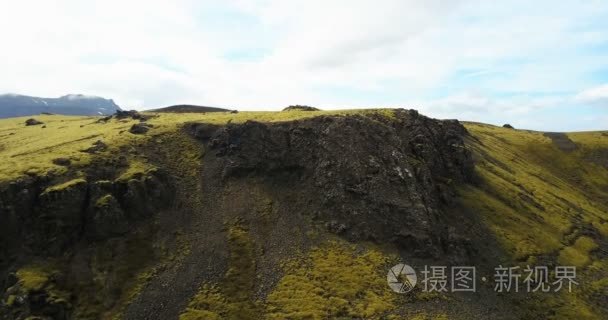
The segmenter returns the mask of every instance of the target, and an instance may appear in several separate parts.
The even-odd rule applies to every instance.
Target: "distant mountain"
[[[149,110],[146,111],[155,112],[160,112],[181,113],[191,113],[214,112],[227,112],[231,110],[221,108],[204,106],[190,105],[176,105],[172,106]]]
[[[54,114],[75,115],[85,115],[89,116],[96,115],[108,115],[112,114],[117,110],[122,109],[110,99],[105,99],[100,97],[77,94],[71,94],[56,98],[44,98],[13,94],[0,95],[0,118],[4,118],[35,115],[45,112]]]

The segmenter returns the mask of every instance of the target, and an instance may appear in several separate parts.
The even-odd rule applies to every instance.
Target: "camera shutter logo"
[[[412,290],[415,286],[417,282],[417,277],[416,273],[412,267],[406,264],[401,263],[392,267],[389,271],[387,275],[387,281],[389,286],[394,292],[401,293],[406,293]]]

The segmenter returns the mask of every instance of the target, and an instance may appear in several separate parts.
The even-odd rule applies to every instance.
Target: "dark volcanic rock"
[[[66,158],[57,158],[52,161],[52,162],[57,165],[64,166],[69,166],[71,163],[70,159]]]
[[[127,218],[116,198],[110,194],[106,194],[95,200],[93,207],[93,213],[91,218],[90,231],[96,238],[103,239],[123,234],[127,232],[129,227]]]
[[[72,319],[73,297],[67,296],[59,300],[56,295],[58,287],[65,288],[72,281],[79,281],[68,277],[84,277],[90,281],[94,267],[85,260],[81,266],[71,265],[69,270],[51,274],[46,282],[37,289],[25,288],[13,277],[5,277],[33,259],[49,261],[59,257],[64,258],[73,254],[75,248],[82,248],[117,239],[117,252],[121,252],[122,238],[116,238],[133,230],[148,217],[166,207],[173,196],[166,175],[157,170],[150,170],[125,181],[90,181],[83,179],[76,179],[52,185],[49,177],[28,177],[5,184],[0,184],[0,276],[0,301],[12,300],[10,305],[0,305],[0,319]],[[113,290],[121,288],[123,283],[104,283],[104,286],[112,286]],[[128,253],[124,252],[122,259],[129,259]]]
[[[297,200],[309,204],[303,210],[326,223],[327,228],[348,238],[360,240],[393,241],[421,256],[438,256],[450,240],[446,224],[442,222],[442,209],[452,198],[452,182],[469,180],[473,173],[473,163],[470,153],[464,146],[463,138],[468,132],[458,121],[440,121],[421,116],[415,111],[398,110],[394,119],[381,116],[325,116],[290,122],[269,124],[250,121],[243,124],[230,124],[209,134],[216,127],[204,124],[190,128],[194,135],[206,142],[215,153],[223,179],[246,179],[250,177],[262,177],[267,180],[283,181],[285,188],[299,189],[302,199]]]
[[[82,213],[86,203],[87,191],[88,185],[85,179],[75,179],[60,185],[50,187],[40,194],[39,199],[39,204],[34,211],[40,221],[36,226],[37,230],[33,233],[41,238],[36,239],[39,248],[46,247],[48,252],[55,253],[59,253],[67,244],[72,243],[77,235],[74,231],[81,229],[83,217]]]
[[[149,116],[144,115],[135,110],[131,110],[127,111],[117,110],[115,114],[113,116],[117,119],[123,119],[130,118],[136,120],[145,121],[150,118],[149,117]]]
[[[135,134],[143,134],[147,133],[152,126],[152,125],[145,123],[135,123],[137,124],[133,124],[129,131],[130,133]]]
[[[40,121],[39,121],[33,118],[32,118],[25,120],[25,125],[27,126],[40,125],[45,123]]]
[[[167,186],[168,182],[167,176],[159,170],[151,170],[126,181],[102,181],[90,182],[84,179],[77,179],[49,186],[49,181],[35,177],[19,180],[9,184],[0,186],[0,270],[11,258],[15,254],[25,251],[50,256],[58,254],[66,247],[73,244],[84,235],[91,235],[98,239],[124,233],[130,224],[150,216],[169,203],[172,189]]]
[[[101,118],[96,121],[96,123],[106,123],[112,119],[112,118],[111,114],[110,116],[106,116]]]
[[[551,132],[547,132],[543,135],[551,139],[553,144],[559,149],[565,152],[570,152],[574,151],[579,148],[578,147],[568,136],[568,135],[564,133]]]
[[[113,183],[113,193],[129,219],[136,220],[148,217],[160,208],[164,207],[171,200],[171,190],[168,186],[168,178],[166,173],[159,169],[150,170],[145,174],[135,176],[127,180],[118,180]]]
[[[205,123],[201,124],[192,123],[188,129],[191,135],[200,140],[206,142],[213,136],[214,136],[219,129],[222,128],[221,126],[212,124]]]
[[[101,152],[107,150],[107,144],[100,140],[97,140],[91,147],[81,151],[83,152],[90,153],[94,153]]]
[[[505,124],[504,123],[503,128],[513,129],[515,128],[511,125],[509,124]]]

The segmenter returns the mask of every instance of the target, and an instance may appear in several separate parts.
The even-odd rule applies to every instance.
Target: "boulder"
[[[40,125],[44,124],[44,123],[33,118],[30,118],[25,121],[25,125],[27,126]]]
[[[90,153],[96,153],[101,152],[107,150],[107,144],[106,144],[101,140],[97,140],[97,141],[93,143],[92,147],[91,147],[81,151],[83,152]]]
[[[69,166],[71,163],[70,159],[61,157],[63,158],[59,158],[53,159],[53,161],[52,162],[57,165],[62,166]]]
[[[142,122],[143,123],[139,123],[133,124],[129,131],[130,133],[135,134],[144,134],[148,132],[151,127],[153,127],[152,125]]]

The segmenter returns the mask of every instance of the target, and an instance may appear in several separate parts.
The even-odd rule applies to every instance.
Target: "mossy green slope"
[[[255,257],[252,253],[253,248],[246,230],[239,227],[232,227],[229,233],[229,241],[231,245],[231,255],[229,268],[223,280],[216,284],[204,283],[197,295],[193,298],[185,312],[180,316],[180,320],[205,319],[367,319],[379,319],[388,317],[396,307],[396,296],[386,284],[384,271],[395,258],[373,248],[358,247],[343,241],[329,241],[313,249],[306,254],[286,261],[282,267],[283,276],[269,295],[263,300],[257,300],[251,296],[255,278]]]
[[[390,291],[386,284],[385,278],[381,271],[386,270],[390,260],[390,257],[375,249],[365,249],[357,251],[355,246],[337,242],[332,242],[311,250],[305,258],[292,261],[285,264],[286,275],[282,278],[268,298],[268,319],[319,319],[336,318],[351,319],[357,318],[370,319],[377,319],[388,315],[395,307],[396,295]]]
[[[51,173],[58,175],[66,173],[68,168],[52,163],[56,158],[66,158],[72,162],[72,167],[86,167],[94,156],[83,151],[99,140],[108,145],[108,149],[99,155],[115,153],[118,148],[144,142],[152,136],[178,131],[186,122],[202,122],[215,124],[238,123],[250,120],[265,122],[290,121],[323,115],[380,113],[388,115],[393,114],[391,109],[372,109],[368,110],[310,111],[266,112],[244,112],[236,113],[224,112],[202,113],[145,113],[151,118],[146,122],[154,126],[147,135],[129,134],[131,126],[140,121],[128,118],[99,121],[102,117],[83,117],[77,116],[43,115],[35,116],[45,125],[25,126],[26,117],[0,119],[0,181],[9,181],[25,174],[45,175]]]
[[[475,211],[509,253],[515,264],[528,265],[573,265],[579,268],[580,289],[573,294],[551,295],[540,300],[531,298],[530,303],[541,303],[545,306],[527,306],[532,310],[536,308],[544,310],[543,317],[562,319],[575,315],[583,319],[599,319],[607,310],[590,298],[589,288],[602,285],[597,280],[608,277],[605,267],[608,263],[605,256],[599,254],[600,244],[605,243],[608,236],[608,168],[598,161],[596,155],[605,153],[608,148],[608,135],[601,132],[573,133],[566,135],[577,147],[573,150],[564,150],[548,136],[540,132],[508,129],[481,124],[470,123],[466,126],[471,135],[468,145],[474,151],[476,159],[476,172],[480,181],[476,186],[467,185],[460,189],[462,204]]]
[[[261,304],[253,296],[256,273],[256,259],[255,246],[246,229],[239,224],[229,227],[228,239],[230,254],[228,269],[220,283],[216,285],[208,284],[203,284],[199,293],[193,298],[185,312],[180,315],[180,320],[213,319],[257,319],[262,315]]]
[[[514,265],[574,265],[579,267],[581,288],[572,294],[534,296],[521,308],[529,310],[529,318],[565,319],[569,318],[600,319],[608,310],[603,306],[608,288],[608,258],[600,254],[608,242],[608,163],[608,134],[601,132],[573,133],[566,135],[578,148],[565,152],[543,133],[502,128],[469,122],[466,126],[471,135],[468,145],[475,153],[478,183],[459,187],[460,204],[476,213],[509,254]],[[230,248],[229,267],[219,283],[205,283],[181,315],[180,319],[269,319],[390,318],[399,304],[385,282],[385,272],[393,258],[372,246],[354,246],[343,241],[323,243],[301,256],[286,262],[276,285],[265,298],[254,296],[257,252],[247,229],[237,224],[229,228],[226,239]],[[179,153],[183,158],[168,169],[196,177],[201,153],[186,139],[176,139],[176,134],[186,122],[236,123],[252,120],[268,122],[293,120],[331,114],[380,113],[391,117],[391,110],[352,110],[348,111],[309,111],[188,114],[155,114],[147,121],[154,126],[147,135],[132,135],[127,131],[138,120],[111,120],[106,123],[98,122],[96,117],[37,116],[47,126],[24,126],[25,118],[0,119],[0,181],[9,181],[23,174],[55,175],[86,168],[95,157],[110,157],[118,149],[145,142],[158,145],[167,158]],[[110,318],[117,314],[153,275],[154,267],[163,256],[147,238],[133,236],[132,244],[127,243],[120,254],[133,258],[120,263],[112,261],[112,242],[97,248],[95,269],[101,274],[110,270],[121,276],[116,281],[127,285],[105,316]],[[94,296],[108,286],[103,277],[98,282],[73,289],[77,292],[92,292],[81,300],[92,303],[76,306],[76,314],[84,318],[92,318],[103,313],[105,307]],[[25,266],[17,275],[24,288],[48,287],[52,268],[43,269],[39,266]],[[153,165],[139,157],[128,158],[129,165],[117,179],[128,179],[136,174],[154,169]],[[101,139],[108,145],[108,150],[95,154],[80,152]],[[47,191],[52,192],[83,181],[78,174],[74,179],[50,187]],[[71,168],[54,164],[53,160],[60,157],[70,158]],[[418,319],[434,318],[423,314]]]

